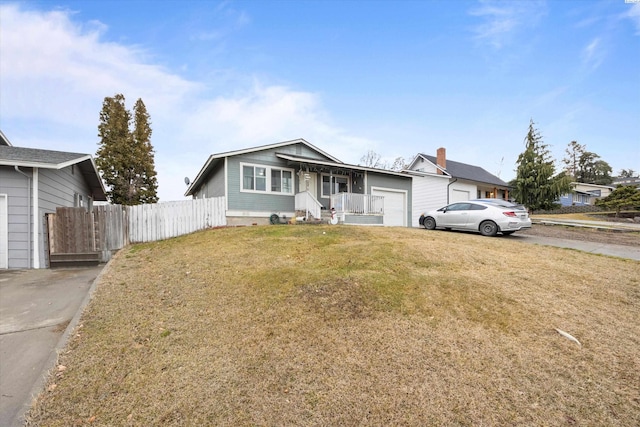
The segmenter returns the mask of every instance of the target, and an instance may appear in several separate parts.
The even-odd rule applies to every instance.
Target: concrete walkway
[[[89,302],[91,290],[104,266],[85,268],[79,268],[24,270],[0,270],[0,426],[24,426],[24,413],[29,409],[33,398],[39,394],[45,383],[45,374],[56,364],[58,352],[66,345],[68,338],[78,321],[83,307]]]

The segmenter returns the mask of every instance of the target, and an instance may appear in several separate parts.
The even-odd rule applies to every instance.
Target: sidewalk
[[[531,217],[533,224],[560,225],[604,229],[611,231],[636,231],[640,232],[640,223],[624,222],[602,221],[585,220],[565,219],[538,217]]]
[[[519,235],[523,240],[530,243],[575,249],[586,252],[612,256],[640,261],[640,245],[636,246],[630,246],[600,243],[585,241],[571,240],[549,237]],[[532,219],[533,224],[552,225],[557,225],[598,229],[610,232],[640,232],[640,223],[567,219],[537,217]]]
[[[80,313],[89,300],[91,292],[104,265],[95,267],[80,268],[21,270],[0,270],[0,390],[0,426],[24,426],[24,413],[29,409],[33,398],[42,391],[46,379],[44,375],[55,366],[58,353],[66,344],[68,337],[78,322]]]
[[[528,243],[580,250],[580,251],[597,254],[629,259],[640,261],[640,246],[634,246],[618,245],[576,240],[570,240],[558,238],[528,235],[516,233],[508,238]]]

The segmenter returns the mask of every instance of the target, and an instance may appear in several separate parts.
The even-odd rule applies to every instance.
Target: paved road
[[[22,270],[0,270],[0,426],[24,426],[23,417],[32,400],[40,391],[44,385],[44,374],[55,365],[58,351],[63,348],[83,306],[88,302],[90,291],[103,266],[89,268]]]

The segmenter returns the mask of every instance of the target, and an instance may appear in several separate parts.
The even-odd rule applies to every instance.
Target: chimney
[[[441,168],[446,170],[446,149],[442,147],[441,147],[437,149],[437,165]],[[438,174],[443,174],[443,172],[439,169],[437,170]]]

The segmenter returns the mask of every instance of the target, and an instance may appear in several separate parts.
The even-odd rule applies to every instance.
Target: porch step
[[[90,252],[88,253],[64,253],[50,254],[50,261],[49,259],[50,268],[66,267],[94,266],[99,264],[100,260],[100,252]]]

